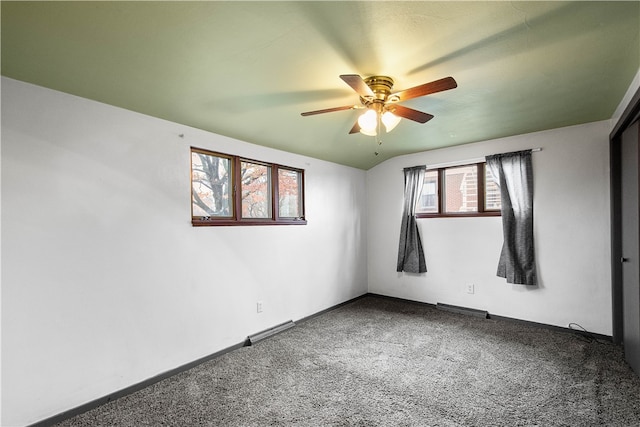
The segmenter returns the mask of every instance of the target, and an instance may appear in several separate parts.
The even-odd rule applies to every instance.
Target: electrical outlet
[[[474,294],[474,284],[470,283],[469,282],[466,286],[466,292],[469,294]]]
[[[256,307],[257,313],[262,313],[263,311],[263,302],[261,301],[259,301],[256,303]]]

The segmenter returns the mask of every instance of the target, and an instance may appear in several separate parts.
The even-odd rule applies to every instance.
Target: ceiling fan
[[[384,124],[387,133],[391,131],[399,122],[403,118],[421,123],[425,123],[434,117],[433,115],[400,105],[397,103],[411,99],[447,90],[457,88],[457,83],[452,77],[448,77],[401,91],[391,93],[394,82],[392,78],[387,76],[372,76],[364,79],[356,74],[346,74],[339,77],[347,84],[360,96],[361,105],[350,105],[300,113],[303,116],[307,116],[338,111],[357,109],[366,109],[367,111],[359,117],[349,133],[351,134],[360,132],[366,135],[376,136],[380,128],[380,123]]]

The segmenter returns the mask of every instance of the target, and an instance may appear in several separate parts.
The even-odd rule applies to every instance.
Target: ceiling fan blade
[[[356,74],[350,74],[346,75],[340,75],[340,78],[359,94],[360,96],[365,97],[374,97],[375,95],[369,86],[365,82],[362,77]]]
[[[426,113],[400,105],[393,105],[387,109],[394,114],[401,117],[421,123],[425,123],[433,118],[434,116],[430,114]]]
[[[360,131],[360,127],[358,122],[356,121],[354,125],[350,131],[349,134],[359,133]]]
[[[339,111],[347,110],[356,108],[356,106],[352,105],[348,105],[350,106],[344,106],[325,109],[312,111],[304,112],[300,114],[303,116],[307,116],[326,113],[332,112]]]
[[[392,94],[391,97],[398,97],[398,102],[430,94],[452,89],[457,87],[457,82],[451,77],[447,77],[442,79],[427,83],[411,88]]]

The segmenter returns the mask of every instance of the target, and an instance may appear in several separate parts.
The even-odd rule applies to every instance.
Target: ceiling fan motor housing
[[[387,76],[372,76],[364,79],[365,82],[373,92],[375,96],[373,99],[368,99],[361,97],[363,104],[368,105],[372,103],[380,103],[384,104],[389,96],[391,92],[394,82],[392,78]]]

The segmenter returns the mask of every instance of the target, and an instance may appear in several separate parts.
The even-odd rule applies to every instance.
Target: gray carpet
[[[433,307],[370,296],[309,320],[253,346],[237,350],[59,424],[65,426],[470,426],[640,426],[640,380],[625,362],[621,348],[610,343],[583,339],[575,334],[545,329],[506,320],[489,320],[437,310]]]

